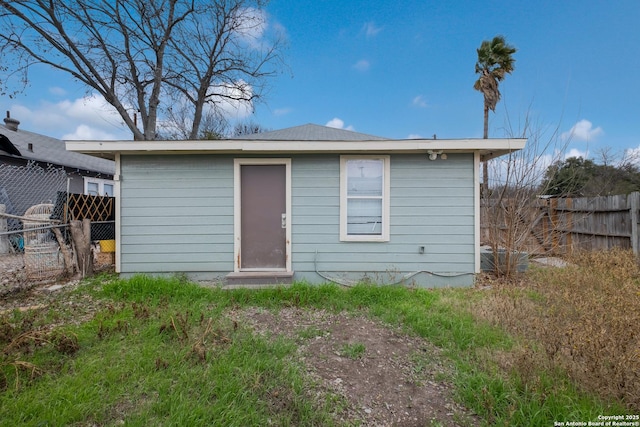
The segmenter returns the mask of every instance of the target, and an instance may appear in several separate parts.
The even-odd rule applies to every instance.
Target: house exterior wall
[[[474,192],[474,154],[452,154],[445,160],[429,161],[426,155],[407,154],[391,155],[390,180],[390,238],[388,242],[340,242],[340,154],[308,154],[291,156],[291,222],[292,229],[291,254],[295,280],[321,283],[330,280],[349,283],[364,279],[379,283],[402,283],[420,286],[465,286],[473,284],[475,261]],[[197,279],[210,280],[221,279],[234,269],[233,156],[215,155],[123,155],[121,160],[120,203],[121,207],[120,270],[122,274],[185,272]]]
[[[69,186],[69,192],[72,193],[79,194],[83,194],[84,192],[84,177],[81,175],[76,173],[72,173],[68,175],[70,179]]]
[[[122,273],[156,273],[179,272],[194,273],[205,272],[213,275],[212,279],[223,276],[233,270],[233,157],[195,155],[179,156],[130,156],[121,155],[120,194],[120,256]]]

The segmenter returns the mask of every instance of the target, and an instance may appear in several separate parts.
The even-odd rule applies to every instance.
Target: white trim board
[[[249,154],[253,155],[272,154],[315,153],[366,154],[421,153],[428,157],[428,151],[441,151],[446,154],[479,152],[482,160],[488,159],[523,149],[527,140],[519,138],[512,139],[416,139],[357,141],[299,141],[245,140],[187,141],[65,141],[67,150],[113,159],[115,153],[144,154],[190,154],[199,153],[222,154]]]

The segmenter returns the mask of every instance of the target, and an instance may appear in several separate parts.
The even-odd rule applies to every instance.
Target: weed
[[[326,331],[320,329],[315,326],[310,326],[304,329],[303,329],[298,332],[298,336],[303,339],[309,339],[319,337],[321,337],[325,335]]]
[[[360,359],[364,356],[366,349],[365,345],[361,343],[354,343],[352,344],[345,344],[341,347],[340,351],[340,355],[352,359]]]
[[[67,333],[63,333],[60,331],[55,331],[52,335],[51,339],[51,343],[54,345],[56,350],[61,353],[67,355],[72,355],[76,353],[80,348],[77,335],[71,332]]]

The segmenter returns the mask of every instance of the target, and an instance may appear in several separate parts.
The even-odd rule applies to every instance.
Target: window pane
[[[383,176],[383,160],[377,160],[347,160],[347,196],[382,196]]]
[[[113,196],[114,192],[114,186],[110,184],[104,184],[104,196],[114,197]]]
[[[99,195],[99,187],[98,183],[92,182],[88,182],[87,185],[87,194],[96,196]]]
[[[347,202],[347,235],[382,235],[382,199],[349,199]]]

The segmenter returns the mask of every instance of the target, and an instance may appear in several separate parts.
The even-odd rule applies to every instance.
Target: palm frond
[[[515,67],[515,60],[512,55],[518,50],[506,42],[504,36],[499,35],[490,40],[486,40],[482,41],[480,48],[477,49],[478,60],[475,65],[475,72],[480,75],[478,79],[474,84],[474,89],[483,93],[485,100],[485,106],[495,112],[495,107],[500,99],[501,95],[499,91],[499,82],[503,80],[507,74],[511,74]]]

